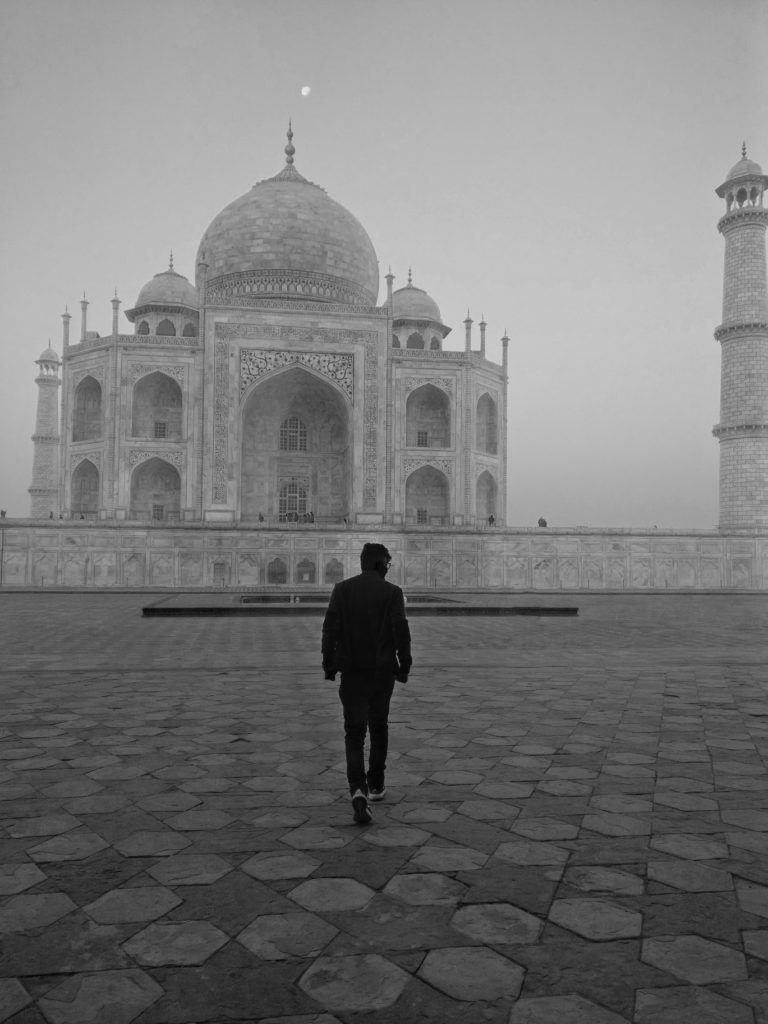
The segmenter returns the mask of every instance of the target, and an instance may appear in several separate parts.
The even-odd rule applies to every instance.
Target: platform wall
[[[330,586],[335,576],[359,572],[359,551],[366,540],[382,541],[394,556],[390,579],[408,588],[568,591],[768,590],[768,532],[725,535],[714,532],[664,532],[657,530],[540,530],[434,531],[369,529],[321,530],[305,527],[281,529],[225,529],[192,525],[153,528],[113,524],[38,522],[6,520],[0,527],[1,587],[260,588],[301,588]],[[285,583],[275,580],[284,566]]]

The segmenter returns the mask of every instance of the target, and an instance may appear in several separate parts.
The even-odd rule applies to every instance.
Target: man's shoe
[[[384,799],[386,794],[386,790],[384,786],[378,788],[371,788],[369,791],[369,799],[373,802],[378,802]]]
[[[367,796],[359,789],[352,795],[353,817],[355,822],[359,824],[369,824],[372,820],[372,812],[369,806]]]

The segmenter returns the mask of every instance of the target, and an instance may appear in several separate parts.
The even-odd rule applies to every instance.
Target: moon
[[[306,85],[301,88],[301,94],[303,97],[307,97],[311,92],[311,87],[307,85]]]

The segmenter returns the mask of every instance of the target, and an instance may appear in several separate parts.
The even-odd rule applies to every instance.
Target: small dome
[[[41,354],[36,362],[40,363],[45,362],[60,364],[60,360],[56,351],[49,345]]]
[[[393,292],[393,315],[395,319],[430,320],[442,324],[440,311],[435,301],[423,290],[412,285],[409,280],[408,285]]]
[[[730,181],[747,176],[754,177],[754,176],[763,177],[763,172],[761,166],[756,162],[744,156],[730,169],[725,180]]]
[[[171,306],[182,306],[196,310],[200,307],[197,290],[184,276],[177,273],[171,268],[156,275],[146,284],[142,288],[138,296],[135,306],[136,310],[150,305]]]

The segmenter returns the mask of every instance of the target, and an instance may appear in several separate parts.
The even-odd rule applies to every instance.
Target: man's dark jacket
[[[323,624],[322,639],[323,669],[327,673],[363,674],[381,679],[391,679],[399,672],[406,676],[411,667],[410,632],[406,616],[403,592],[399,587],[384,580],[376,570],[364,570],[361,574],[342,581],[334,586]]]

